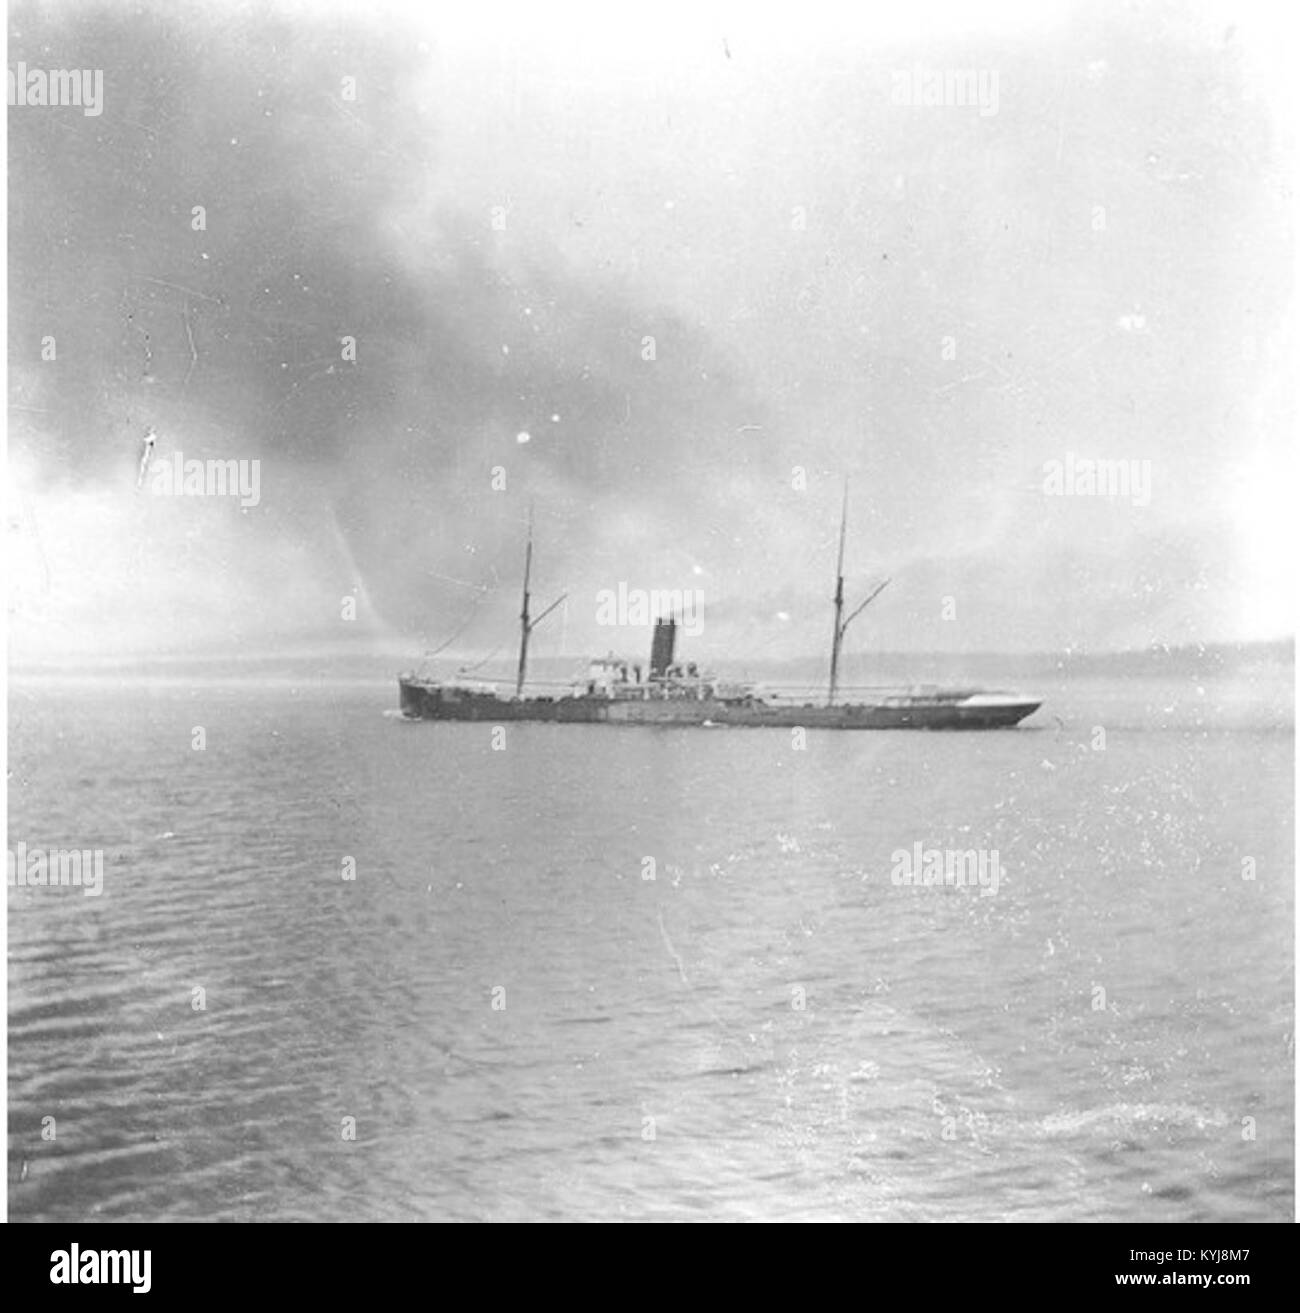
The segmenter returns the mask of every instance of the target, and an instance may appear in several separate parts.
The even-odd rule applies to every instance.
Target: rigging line
[[[473,664],[459,666],[459,673],[467,673],[478,669],[485,665],[497,656],[505,645],[503,642],[488,656]]]
[[[452,644],[464,631],[474,619],[482,599],[481,597],[473,602],[465,619],[455,630],[445,642],[433,650],[425,652],[424,656],[426,660],[439,654]]]

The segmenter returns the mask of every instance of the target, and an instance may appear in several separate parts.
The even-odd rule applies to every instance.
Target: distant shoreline
[[[1260,642],[1186,645],[1097,653],[922,653],[888,652],[845,655],[844,686],[863,686],[967,677],[987,681],[1096,675],[1113,678],[1160,676],[1206,677],[1295,668],[1294,638]],[[12,683],[97,679],[175,679],[219,677],[233,683],[294,682],[361,684],[390,680],[399,671],[421,666],[419,654],[384,651],[298,651],[291,653],[158,654],[44,662],[14,661],[7,672]],[[814,655],[783,660],[701,659],[701,663],[727,676],[763,682],[803,685],[822,679],[825,657]],[[588,656],[536,656],[532,671],[538,684],[567,682],[584,666]],[[433,657],[427,664],[433,672],[448,677],[480,658],[470,655]],[[512,661],[507,655],[473,671],[475,677],[490,682],[511,678]]]

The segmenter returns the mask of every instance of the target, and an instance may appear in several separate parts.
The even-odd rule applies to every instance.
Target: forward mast
[[[566,599],[568,593],[563,593],[535,619],[529,617],[531,567],[533,551],[533,507],[530,502],[520,622],[520,644],[517,670],[516,695],[521,697],[525,686],[529,639],[532,631],[538,625]]]

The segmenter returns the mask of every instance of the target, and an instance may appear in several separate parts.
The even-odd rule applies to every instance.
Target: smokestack
[[[669,667],[673,664],[675,648],[676,620],[672,617],[665,619],[658,619],[655,624],[650,662],[650,678],[664,677]]]

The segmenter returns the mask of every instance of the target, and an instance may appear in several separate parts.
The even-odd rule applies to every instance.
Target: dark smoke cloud
[[[1252,574],[1269,555],[1263,515],[1241,516],[1268,483],[1282,405],[1263,396],[1287,288],[1270,275],[1286,245],[1268,117],[1249,95],[1230,36],[1198,44],[1164,11],[1081,13],[1054,35],[878,50],[791,51],[757,69],[737,39],[698,75],[654,66],[624,91],[518,62],[461,67],[405,19],[259,6],[69,5],[13,7],[9,64],[105,69],[105,112],[10,110],[10,440],[30,571],[35,647],[201,648],[364,635],[393,648],[439,643],[473,616],[467,651],[510,631],[527,503],[537,504],[539,591],[568,590],[575,645],[593,644],[594,590],[618,585],[704,589],[713,655],[773,643],[785,654],[822,646],[841,476],[854,479],[853,587],[895,577],[863,632],[882,644],[961,649],[1189,641],[1276,631]],[[145,426],[158,430],[157,458],[260,458],[263,502],[252,511],[140,497],[133,486]],[[1034,486],[1042,461],[1069,451],[1153,457],[1162,500],[1148,511],[1045,502]],[[897,113],[888,103],[890,68],[914,62],[1002,67],[998,117]],[[355,628],[339,629],[343,594],[363,599]],[[939,598],[959,595],[961,624],[939,624]],[[1087,223],[1099,198],[1111,208],[1104,242]],[[956,365],[938,352],[948,332],[962,343]],[[791,238],[793,206],[809,214],[807,235]],[[39,359],[46,334],[58,339],[57,364]],[[794,467],[806,467],[810,492],[792,489]]]
[[[23,28],[40,30],[44,62],[106,69],[106,112],[99,118],[15,115],[9,140],[13,186],[11,316],[20,409],[15,444],[50,482],[126,487],[145,424],[162,434],[157,456],[262,458],[261,534],[295,533],[310,543],[340,532],[375,613],[436,636],[445,611],[463,610],[464,595],[431,577],[430,565],[489,586],[499,558],[513,588],[524,494],[545,493],[544,515],[563,524],[545,549],[556,577],[600,529],[615,496],[634,507],[636,486],[652,487],[675,506],[656,536],[667,538],[708,495],[707,463],[690,437],[762,412],[714,349],[669,309],[633,304],[570,267],[541,241],[504,257],[486,216],[423,202],[438,167],[438,126],[420,104],[417,79],[427,63],[399,30],[334,21],[280,23],[254,10],[231,15],[168,11],[66,10],[35,20],[20,7],[13,15],[15,58],[24,56]],[[60,365],[53,378],[34,361],[43,333],[57,336]],[[491,470],[504,466],[510,502],[491,489]],[[342,360],[342,338],[356,338],[356,364]],[[192,207],[204,206],[206,230],[193,231]],[[652,369],[642,357],[645,337],[657,343]],[[356,78],[356,101],[342,97],[343,78]]]

